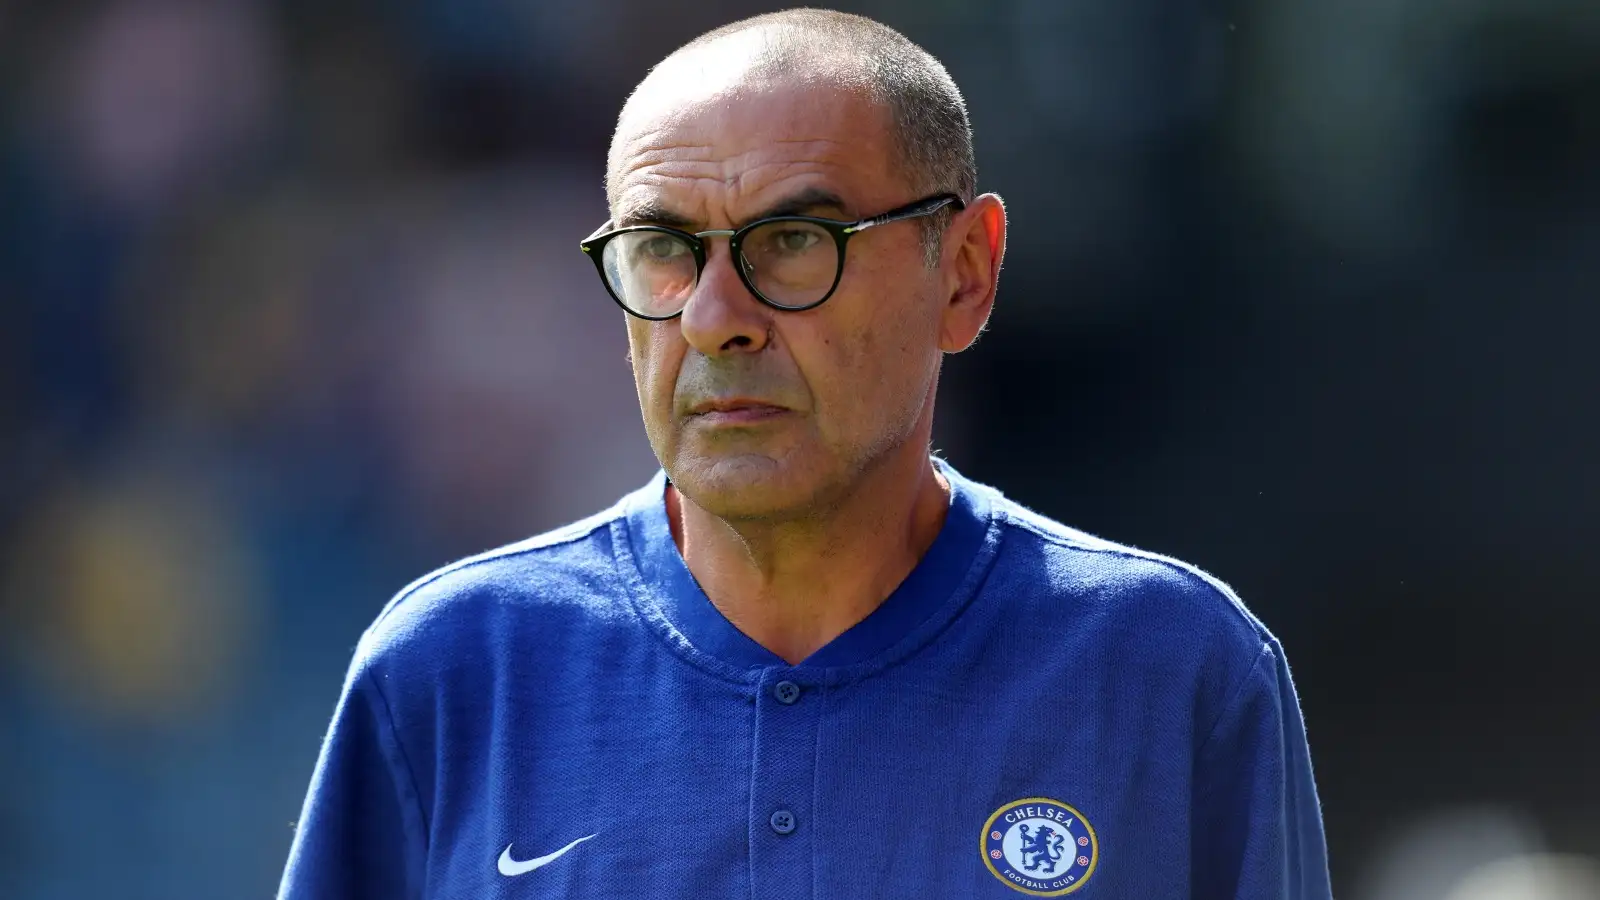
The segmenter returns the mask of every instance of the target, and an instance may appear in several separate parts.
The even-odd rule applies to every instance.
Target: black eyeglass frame
[[[593,234],[580,243],[580,247],[595,265],[608,294],[628,314],[649,321],[667,321],[682,315],[682,309],[668,315],[656,316],[645,315],[629,307],[613,288],[605,270],[604,246],[619,235],[637,232],[657,232],[684,239],[696,260],[696,284],[703,273],[708,261],[704,238],[722,236],[730,238],[730,256],[741,264],[733,266],[742,283],[758,301],[779,311],[798,312],[816,308],[832,297],[842,279],[846,257],[846,245],[850,237],[873,227],[933,214],[950,205],[958,212],[966,206],[957,194],[941,193],[924,198],[875,216],[851,222],[808,216],[778,216],[755,220],[736,230],[712,230],[693,233],[665,226],[649,225],[630,226],[608,231],[609,221]],[[741,247],[744,237],[757,228],[781,222],[795,222],[816,225],[829,233],[836,243],[838,262],[834,279],[827,291],[816,301],[800,305],[783,304],[766,297],[752,282]]]

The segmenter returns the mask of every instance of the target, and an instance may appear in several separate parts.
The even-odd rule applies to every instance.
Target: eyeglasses
[[[964,203],[955,194],[938,194],[854,223],[806,216],[778,216],[754,221],[736,230],[716,230],[693,233],[663,226],[641,225],[606,231],[609,222],[579,245],[593,262],[611,296],[626,312],[645,320],[667,320],[681,314],[707,263],[706,237],[727,236],[738,277],[757,299],[769,306],[784,311],[804,311],[824,303],[834,292],[842,277],[848,239],[872,227],[933,214],[949,205],[960,211]]]

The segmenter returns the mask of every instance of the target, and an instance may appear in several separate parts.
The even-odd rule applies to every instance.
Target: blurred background
[[[604,218],[602,159],[618,106],[651,63],[698,32],[778,3],[509,0],[13,0],[0,13],[0,899],[270,897],[324,731],[357,636],[392,593],[430,568],[600,509],[653,474],[624,357],[624,324],[576,244]],[[899,28],[945,61],[972,107],[983,186],[1008,198],[1013,237],[991,334],[947,367],[937,445],[965,472],[1081,529],[1190,560],[1230,581],[1287,645],[1309,724],[1339,896],[1367,900],[1600,897],[1600,682],[1593,645],[1600,623],[1600,5],[1590,0],[1344,0],[1340,3],[1034,0],[877,0],[843,5]]]

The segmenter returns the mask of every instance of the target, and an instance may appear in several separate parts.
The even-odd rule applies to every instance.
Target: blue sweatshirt
[[[1304,728],[1281,645],[1224,585],[1187,565],[1091,537],[1039,516],[939,462],[953,489],[946,524],[918,566],[876,611],[798,665],[789,665],[740,632],[715,609],[693,579],[669,534],[662,474],[608,511],[560,530],[452,565],[413,584],[389,604],[360,641],[311,782],[279,895],[286,900],[453,898],[995,898],[1074,895],[1084,898],[1330,898],[1323,830]]]

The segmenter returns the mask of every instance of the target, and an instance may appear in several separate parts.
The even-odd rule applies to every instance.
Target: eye
[[[814,246],[820,239],[815,230],[803,228],[791,228],[779,230],[770,237],[773,248],[781,252],[789,254],[802,253]]]
[[[672,236],[661,234],[656,234],[639,243],[637,251],[640,256],[648,261],[661,262],[673,260],[687,253],[689,248],[684,242]]]

